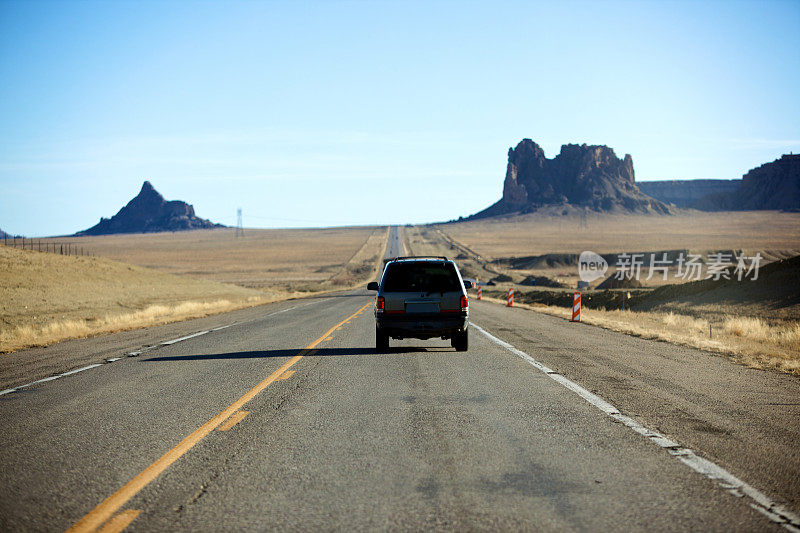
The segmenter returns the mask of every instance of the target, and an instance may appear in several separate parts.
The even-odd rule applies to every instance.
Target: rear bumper
[[[454,313],[452,314],[420,314],[376,315],[376,324],[378,329],[394,338],[408,338],[427,339],[435,337],[443,337],[448,338],[467,329],[469,322],[468,313]]]

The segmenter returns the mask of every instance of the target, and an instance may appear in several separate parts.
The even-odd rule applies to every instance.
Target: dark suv
[[[469,310],[466,289],[471,288],[471,281],[464,282],[454,261],[443,257],[400,257],[387,261],[380,283],[370,282],[367,289],[378,291],[374,308],[376,320],[376,347],[378,351],[386,351],[389,347],[389,338],[401,339],[406,338],[428,339],[438,337],[451,340],[451,345],[459,351],[466,351],[468,347]]]

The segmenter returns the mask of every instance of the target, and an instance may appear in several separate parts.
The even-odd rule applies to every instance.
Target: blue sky
[[[494,202],[501,194],[508,148],[526,136],[536,140],[552,158],[564,142],[606,144],[633,157],[637,179],[739,178],[746,170],[800,148],[800,2],[203,2],[0,2],[0,229],[33,236],[70,233],[91,226],[129,201],[147,178],[167,198],[191,202],[200,216],[233,225],[237,206],[243,209],[246,227],[273,227],[431,222],[468,215]]]

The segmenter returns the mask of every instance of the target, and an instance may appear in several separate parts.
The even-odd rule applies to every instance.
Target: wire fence
[[[58,242],[47,239],[39,239],[4,235],[0,242],[1,245],[20,249],[69,256],[94,256],[94,254],[78,243],[66,242]]]

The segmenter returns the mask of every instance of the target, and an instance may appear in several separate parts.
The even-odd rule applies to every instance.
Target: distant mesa
[[[611,148],[602,145],[570,144],[563,145],[559,154],[551,159],[547,159],[542,148],[530,139],[524,139],[514,148],[510,148],[502,198],[493,205],[469,218],[471,219],[545,211],[561,208],[568,213],[572,207],[600,212],[630,212],[664,214],[671,213],[671,208],[641,192],[635,182],[632,157],[627,154],[620,160]]]
[[[662,202],[681,208],[695,208],[700,200],[710,195],[728,194],[737,191],[741,184],[742,179],[696,179],[688,180],[643,181],[638,183],[639,189],[645,194]]]
[[[110,219],[102,218],[98,224],[86,230],[76,233],[76,235],[102,235],[128,233],[142,233],[176,231],[215,228],[224,226],[196,216],[192,205],[179,200],[167,201],[153,187],[149,181],[145,181],[139,194]]]
[[[742,179],[726,180],[678,180],[643,182],[638,185],[643,192],[663,202],[672,204],[678,207],[693,208],[708,211],[737,210],[775,210],[794,211],[800,209],[800,154],[787,154],[774,161],[760,166],[747,172]]]
[[[691,206],[699,209],[712,211],[725,210],[774,210],[793,211],[800,210],[800,154],[787,154],[772,162],[764,164],[747,172],[743,177],[736,191],[707,195]]]

